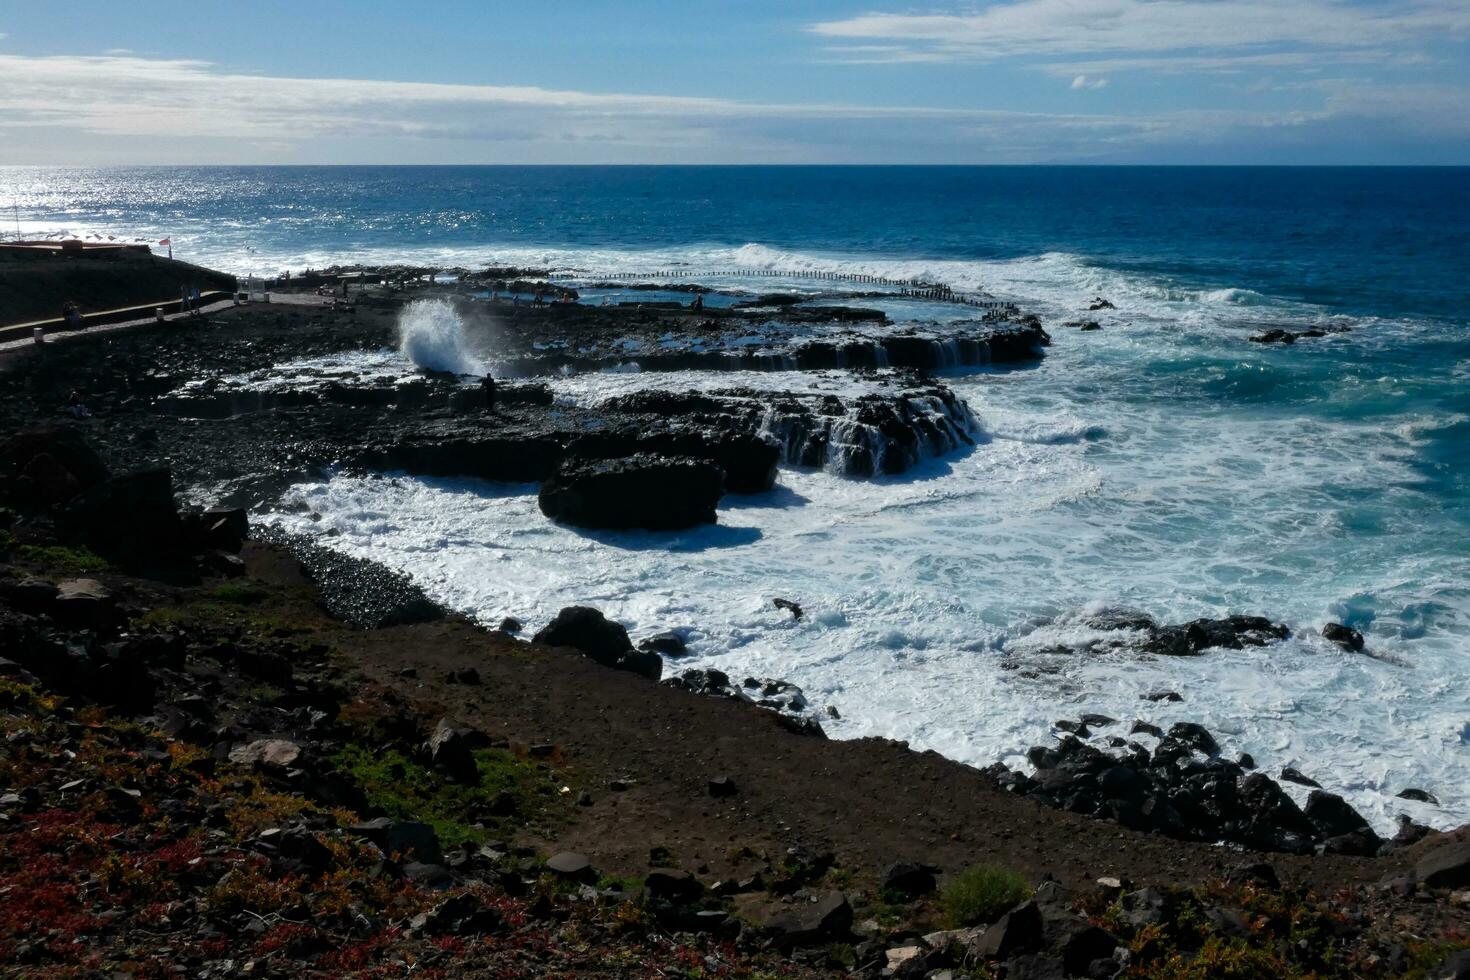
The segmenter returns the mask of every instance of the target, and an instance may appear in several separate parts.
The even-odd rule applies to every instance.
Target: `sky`
[[[745,163],[1120,164],[1470,164],[1470,0],[943,0],[921,5],[885,0],[622,0],[406,2],[151,0],[0,0],[0,164],[740,164]]]

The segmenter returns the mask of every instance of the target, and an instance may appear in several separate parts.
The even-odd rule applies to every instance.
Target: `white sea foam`
[[[1055,321],[1085,316],[1104,325],[1090,334],[1061,329],[1041,367],[947,378],[973,409],[983,437],[975,450],[928,463],[907,478],[849,482],[824,473],[783,471],[780,491],[755,498],[726,498],[720,526],[679,534],[587,534],[548,524],[535,507],[534,488],[401,478],[342,477],[294,492],[322,521],[284,511],[277,518],[307,533],[338,532],[325,543],[405,570],[441,599],[490,623],[508,614],[536,624],[570,603],[597,605],[641,635],[672,627],[688,632],[692,665],[789,678],[843,711],[834,736],[888,735],[981,766],[1044,740],[1052,719],[1083,712],[1207,724],[1230,752],[1249,751],[1266,766],[1295,765],[1344,795],[1385,831],[1401,811],[1442,828],[1470,818],[1470,742],[1463,737],[1470,694],[1463,658],[1470,627],[1470,543],[1464,526],[1442,516],[1419,458],[1461,420],[1411,393],[1423,371],[1464,380],[1464,362],[1401,372],[1372,365],[1418,324],[1362,319],[1356,332],[1282,350],[1244,343],[1248,323],[1317,323],[1322,311],[1240,289],[1197,290],[1099,268],[1061,252],[1002,262],[896,261],[788,252],[753,245],[654,252],[499,249],[456,261],[603,272],[665,268],[823,270],[942,281],[960,289],[987,289]],[[1140,607],[1164,621],[1257,612],[1290,623],[1297,635],[1280,646],[1182,659],[1093,656],[1058,658],[1044,650],[1088,637],[1078,611],[1100,604]],[[646,387],[704,390],[746,384],[844,394],[855,382],[845,373],[640,373],[581,374],[552,381],[561,400],[583,404]],[[1325,621],[1343,621],[1365,632],[1372,657],[1344,653],[1316,636]],[[799,624],[770,607],[774,594],[801,600],[809,615]],[[1441,809],[1394,799],[1408,785],[1436,793]],[[1163,687],[1184,693],[1183,704],[1147,704],[1139,695]],[[462,334],[450,329],[429,349],[465,355]],[[1005,658],[1036,661],[1057,673],[1000,669]],[[1098,294],[1118,309],[1087,312]],[[901,301],[890,315],[914,314],[912,301]]]
[[[639,372],[620,365],[602,371],[552,378],[547,381],[557,400],[570,405],[593,406],[607,399],[640,391],[709,392],[745,388],[761,391],[786,392],[797,394],[830,394],[842,397],[855,397],[883,390],[886,382],[895,377],[892,371],[881,371],[859,376],[845,371],[714,371]]]
[[[483,375],[486,370],[484,363],[469,350],[466,343],[464,323],[452,305],[445,300],[414,300],[400,312],[398,326],[400,351],[415,364],[426,369],[463,375]]]
[[[850,482],[824,473],[784,471],[775,494],[725,500],[720,526],[678,534],[582,533],[547,523],[535,507],[534,487],[398,478],[345,478],[299,487],[294,496],[323,519],[282,512],[280,519],[307,532],[337,531],[328,544],[405,569],[439,598],[490,623],[508,614],[536,624],[573,602],[596,605],[641,635],[672,627],[688,631],[692,665],[788,678],[843,712],[833,736],[893,736],[979,766],[1003,757],[1015,765],[1057,718],[1095,710],[1117,717],[1200,721],[1218,734],[1227,752],[1249,751],[1266,766],[1296,765],[1345,796],[1385,831],[1401,811],[1440,827],[1470,819],[1470,749],[1460,737],[1470,690],[1463,667],[1463,637],[1470,634],[1467,558],[1419,516],[1410,443],[1398,421],[1308,418],[1289,412],[1245,412],[1223,424],[1210,400],[1153,397],[1179,349],[1157,336],[1139,361],[1140,338],[1121,331],[1055,347],[1043,369],[950,380],[973,407],[989,439],[973,451],[929,463],[908,478]],[[1059,658],[1038,651],[1085,635],[1076,612],[1099,603],[1138,606],[1167,622],[1228,613],[1263,613],[1293,625],[1297,636],[1277,647],[1179,659],[1102,656]],[[716,385],[730,376],[669,374],[572,378],[562,396],[592,402],[637,381]],[[1375,658],[1344,653],[1315,634],[1330,619],[1364,630]],[[1438,809],[1393,798],[1405,786],[1425,787],[1441,798]],[[809,615],[798,624],[769,605],[776,594],[801,600]],[[1040,658],[1056,675],[1000,669],[1002,658]],[[1185,703],[1153,706],[1139,697],[1156,688],[1179,690]]]

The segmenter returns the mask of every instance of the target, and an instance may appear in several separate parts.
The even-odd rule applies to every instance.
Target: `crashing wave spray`
[[[481,375],[487,371],[482,361],[467,350],[464,337],[464,323],[447,300],[414,300],[400,313],[398,326],[400,351],[421,368],[449,373]]]

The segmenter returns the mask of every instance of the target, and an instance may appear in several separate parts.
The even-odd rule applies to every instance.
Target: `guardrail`
[[[167,314],[183,312],[183,302],[176,297],[169,300],[82,314],[80,323],[69,323],[63,317],[9,325],[0,327],[0,343],[31,338],[35,329],[41,329],[44,335],[67,333],[92,327],[152,318],[158,308],[163,308]],[[232,291],[216,291],[202,292],[199,300],[192,302],[196,306],[204,306],[235,295]]]

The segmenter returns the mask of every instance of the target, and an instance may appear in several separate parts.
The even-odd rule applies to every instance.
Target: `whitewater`
[[[1400,813],[1439,828],[1470,822],[1470,322],[1465,315],[1470,198],[1464,170],[1345,168],[387,168],[158,168],[7,171],[24,234],[171,238],[178,257],[245,275],[347,263],[547,269],[590,302],[655,298],[597,286],[607,276],[671,272],[670,283],[716,269],[783,270],[795,279],[720,277],[708,284],[746,297],[779,290],[818,297],[835,287],[804,271],[931,281],[1013,302],[1040,315],[1056,341],[1037,366],[945,375],[974,413],[977,444],[898,478],[858,481],[784,467],[771,494],[723,499],[719,525],[681,534],[583,533],[545,521],[531,486],[343,474],[301,486],[255,514],[406,572],[438,599],[491,625],[511,614],[534,628],[572,602],[597,606],[640,637],[672,627],[688,636],[691,657],[668,664],[789,678],[842,716],[822,722],[833,737],[883,735],[983,767],[1048,740],[1052,722],[1084,712],[1206,724],[1229,753],[1250,752],[1272,776],[1290,764],[1338,792],[1387,833]],[[1294,630],[1282,645],[1181,659],[1050,654],[1059,642],[1084,639],[1086,611],[1121,604],[1170,622],[1235,613],[1264,615]],[[420,366],[472,376],[497,365],[495,349],[443,308],[410,310],[397,348],[274,367],[240,384],[293,387],[325,377],[408,378]],[[619,371],[544,379],[563,403],[583,405],[648,386],[705,391],[740,384],[848,394],[867,382],[837,373],[642,373],[632,347]],[[867,295],[854,301],[939,335],[973,309]],[[1261,329],[1351,328],[1287,347],[1250,344]],[[1317,636],[1329,620],[1363,631],[1368,653],[1348,654]],[[1439,807],[1394,798],[1406,786],[1435,793]],[[770,604],[777,595],[802,603],[800,623]],[[1185,701],[1153,705],[1141,693],[1177,690]],[[1062,324],[1095,319],[1102,329],[1085,334]]]
[[[975,412],[979,445],[897,478],[862,481],[785,468],[773,493],[723,500],[719,525],[685,533],[592,533],[554,525],[538,513],[534,486],[348,474],[298,486],[265,518],[405,571],[436,598],[490,625],[512,615],[535,627],[569,604],[591,604],[625,624],[635,638],[672,628],[686,636],[692,655],[670,665],[785,678],[803,687],[814,704],[840,709],[823,723],[833,737],[889,736],[981,767],[999,759],[1018,766],[1026,746],[1046,741],[1052,721],[1090,711],[1157,722],[1199,721],[1218,735],[1227,754],[1249,752],[1270,771],[1293,765],[1344,796],[1384,831],[1403,813],[1442,828],[1470,819],[1470,692],[1463,667],[1470,626],[1470,535],[1442,496],[1433,461],[1462,443],[1470,418],[1445,409],[1441,385],[1466,369],[1463,340],[1439,340],[1461,358],[1431,366],[1417,360],[1434,327],[1421,321],[1338,317],[1243,290],[1189,292],[1050,254],[1010,262],[925,264],[927,274],[1024,298],[1050,321],[1103,294],[1118,308],[1085,314],[1104,325],[1090,334],[1052,325],[1057,341],[1037,368],[949,374],[945,379]],[[1166,623],[1241,612],[1290,624],[1295,635],[1280,646],[1178,659],[1050,653],[1059,642],[1085,639],[1084,614],[1109,605],[1143,609]],[[706,373],[647,375],[630,370],[549,380],[558,399],[582,405],[649,385],[705,390],[737,385],[851,392],[851,376]],[[1246,343],[1245,332],[1260,318],[1275,323],[1349,322],[1354,330],[1284,350]],[[1317,635],[1327,621],[1343,621],[1365,632],[1369,654],[1346,653]],[[919,264],[852,257],[843,267],[875,275],[920,274]],[[739,258],[780,264],[834,260],[750,247]],[[466,350],[435,318],[430,357]],[[808,613],[799,623],[770,604],[775,596],[797,599]],[[1394,798],[1409,786],[1435,793],[1439,807]],[[1150,704],[1141,695],[1165,689],[1183,694],[1180,704]]]

